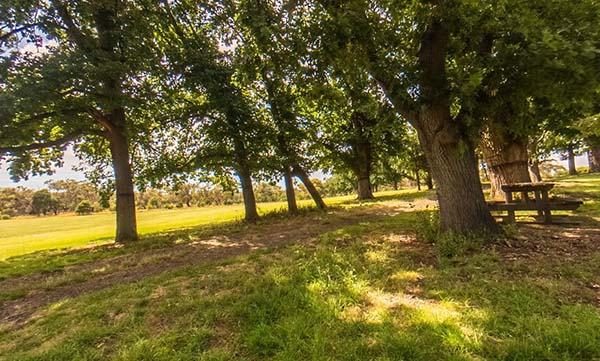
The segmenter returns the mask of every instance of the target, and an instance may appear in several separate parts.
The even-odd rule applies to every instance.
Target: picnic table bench
[[[547,224],[552,223],[552,210],[576,210],[583,202],[579,200],[567,199],[549,199],[548,192],[554,187],[553,183],[540,182],[538,183],[519,183],[502,185],[501,187],[505,194],[505,201],[497,201],[487,202],[491,211],[507,211],[506,221],[515,223],[515,211],[520,210],[526,210],[537,211],[538,219]],[[513,198],[513,193],[520,193],[520,199]],[[533,192],[533,197],[528,196]]]

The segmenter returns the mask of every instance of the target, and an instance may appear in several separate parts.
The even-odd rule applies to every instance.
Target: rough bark
[[[517,139],[509,134],[504,129],[495,129],[486,131],[480,143],[480,148],[483,154],[485,162],[488,166],[488,174],[491,186],[491,197],[495,199],[504,199],[505,195],[501,188],[502,185],[514,183],[531,182],[528,165],[528,159],[527,143],[525,140]]]
[[[365,121],[365,117],[360,113],[355,111],[352,116],[352,120],[357,133],[354,140],[351,145],[354,157],[352,169],[357,180],[357,194],[358,200],[366,200],[374,198],[370,177],[371,173],[372,153],[372,147],[370,142],[366,135],[363,134],[363,124]]]
[[[114,172],[116,193],[116,242],[123,243],[137,240],[137,227],[133,178],[131,167],[127,140],[121,132],[112,132],[109,137],[110,148]]]
[[[327,207],[320,194],[310,179],[309,175],[307,173],[300,165],[296,164],[293,168],[293,174],[296,176],[302,181],[310,195],[313,200],[318,208],[323,210],[327,208]]]
[[[420,141],[424,149],[436,188],[440,210],[441,231],[466,232],[502,233],[502,231],[491,215],[484,198],[477,167],[477,159],[473,148],[468,137],[451,115],[450,108],[450,97],[447,91],[448,85],[445,71],[446,51],[449,39],[449,34],[440,21],[433,21],[421,40],[421,48],[419,52],[420,82],[423,98],[415,124]]]
[[[600,172],[600,137],[596,137],[592,139],[587,139],[589,146],[588,152],[589,172],[591,173]]]
[[[568,173],[570,175],[576,175],[577,173],[575,162],[575,156],[574,147],[571,143],[567,148]]]
[[[293,180],[291,171],[288,166],[284,171],[284,179],[286,195],[289,213],[294,214],[298,212],[296,200]]]
[[[256,202],[253,187],[250,170],[243,166],[238,170],[238,174],[240,181],[241,185],[245,211],[245,220],[249,222],[255,222],[259,218],[256,206]]]
[[[370,178],[371,177],[369,177],[365,175],[359,177],[357,181],[357,195],[359,200],[363,200],[372,199],[374,198],[371,185]]]

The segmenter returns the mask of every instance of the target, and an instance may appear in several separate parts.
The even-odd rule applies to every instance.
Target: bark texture
[[[370,177],[373,158],[373,152],[371,143],[366,134],[364,128],[369,121],[368,117],[357,111],[354,111],[352,115],[352,121],[355,135],[351,143],[353,156],[352,163],[352,169],[357,181],[357,194],[358,200],[366,200],[374,198]]]
[[[109,137],[110,148],[114,172],[116,193],[116,241],[120,243],[124,243],[137,240],[137,226],[133,180],[128,147],[128,143],[124,135],[120,132],[112,132]]]
[[[543,181],[540,170],[539,164],[540,164],[538,159],[532,159],[530,163],[529,169],[530,177],[532,182],[541,182]]]
[[[568,174],[571,175],[576,175],[577,173],[575,161],[575,154],[574,147],[571,143],[567,148],[567,154],[568,170]]]
[[[256,203],[250,171],[246,168],[243,168],[238,171],[238,173],[242,189],[243,201],[244,201],[245,217],[244,219],[249,222],[255,222],[259,217],[257,212]]]
[[[434,20],[423,36],[419,53],[420,81],[423,101],[418,113],[418,117],[415,123],[420,142],[423,146],[436,186],[440,210],[441,231],[468,232],[501,233],[501,229],[492,217],[485,201],[478,172],[477,161],[474,150],[467,136],[452,117],[450,111],[450,99],[445,68],[446,54],[449,38],[448,30],[438,21]]]
[[[529,159],[526,140],[518,139],[507,132],[503,129],[494,129],[485,132],[480,143],[480,147],[486,163],[488,167],[488,174],[491,186],[491,197],[495,199],[504,199],[505,195],[501,188],[502,185],[514,183],[531,182],[528,164]]]
[[[295,194],[294,185],[291,171],[288,166],[284,171],[284,179],[286,196],[288,207],[288,212],[294,214],[298,212],[297,204]]]
[[[589,146],[588,152],[589,172],[591,173],[600,172],[600,137],[596,137],[587,139]]]

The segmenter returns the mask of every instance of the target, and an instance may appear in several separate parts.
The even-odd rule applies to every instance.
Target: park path
[[[414,210],[413,205],[407,202],[393,202],[392,204],[357,207],[346,210],[338,209],[325,213],[311,213],[302,216],[271,221],[267,223],[250,226],[243,232],[217,235],[167,247],[138,251],[105,259],[69,266],[61,270],[10,278],[0,281],[0,292],[5,293],[20,289],[26,291],[24,296],[1,304],[0,315],[0,324],[12,328],[19,328],[42,316],[44,309],[55,303],[92,292],[124,284],[132,283],[153,276],[184,267],[205,264],[236,256],[260,249],[269,249],[295,243],[301,243],[315,238],[324,233],[362,222],[372,221],[402,211]]]

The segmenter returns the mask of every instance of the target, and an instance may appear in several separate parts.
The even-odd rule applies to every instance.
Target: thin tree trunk
[[[418,191],[421,191],[421,187],[420,174],[419,169],[416,169],[415,174],[415,176],[417,188]]]
[[[129,154],[128,143],[124,135],[114,127],[108,136],[115,178],[116,198],[116,242],[123,243],[138,240],[136,218],[135,199],[132,173]]]
[[[242,167],[243,168],[238,170],[238,174],[240,181],[241,185],[245,211],[245,220],[249,222],[255,222],[259,217],[257,212],[256,203],[250,171]]]
[[[357,192],[358,200],[366,200],[374,198],[370,177],[372,156],[371,158],[371,145],[367,139],[362,135],[360,135],[355,144],[352,145],[355,156],[354,162],[355,162],[353,169],[357,180]],[[360,114],[356,113],[352,116],[355,118],[360,118]]]
[[[393,182],[393,188],[394,190],[398,190],[398,182],[399,181],[395,180]]]
[[[427,171],[426,179],[425,180],[428,190],[432,190],[433,188],[433,180],[431,176],[431,172]]]
[[[572,144],[570,144],[567,148],[568,173],[570,175],[576,175],[577,173],[575,162],[575,155],[574,148]]]
[[[298,213],[298,210],[296,200],[293,180],[291,171],[288,166],[284,171],[284,179],[286,195],[289,213],[294,214]]]
[[[516,183],[531,182],[528,166],[527,142],[522,140],[515,139],[506,132],[502,130],[495,130],[485,132],[480,145],[485,161],[488,166],[488,171],[491,187],[491,197],[495,199],[504,199],[505,195],[501,187],[503,185]]]
[[[530,177],[533,183],[534,182],[542,182],[542,178],[539,165],[539,160],[536,158],[531,161],[531,163],[529,169]]]
[[[327,208],[327,207],[321,196],[316,188],[310,179],[309,175],[306,172],[300,165],[296,164],[293,168],[293,174],[299,178],[303,183],[311,196],[317,207],[318,208],[323,210]]]

